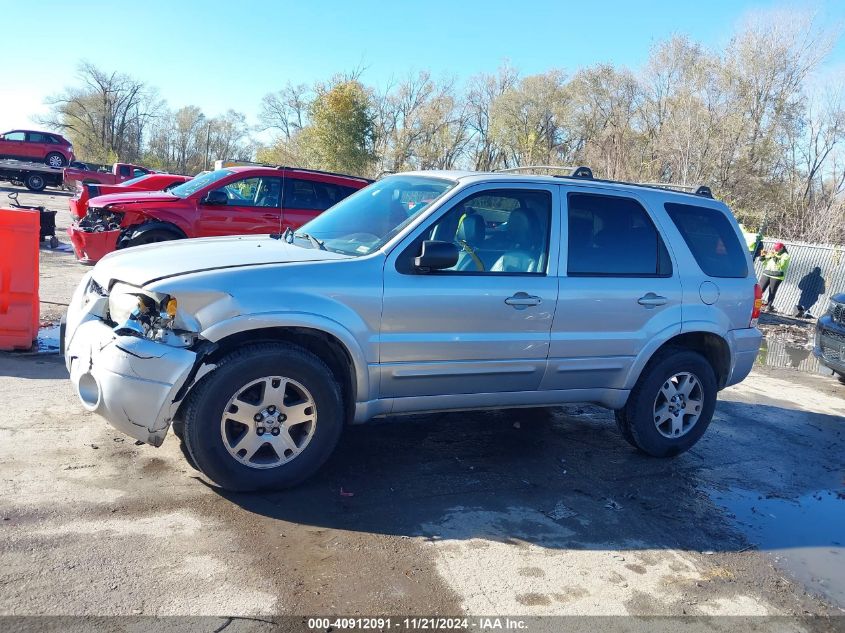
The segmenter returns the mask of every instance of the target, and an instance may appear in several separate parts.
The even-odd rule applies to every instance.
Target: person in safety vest
[[[761,255],[764,266],[763,272],[760,281],[761,288],[764,294],[768,289],[768,297],[764,304],[769,312],[775,312],[773,305],[777,291],[784,278],[790,262],[790,256],[784,244],[778,241],[771,251],[763,250]]]

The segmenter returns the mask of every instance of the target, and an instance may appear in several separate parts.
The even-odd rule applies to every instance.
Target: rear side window
[[[335,184],[316,181],[292,178],[287,178],[285,186],[284,207],[296,209],[325,210],[352,194],[356,189]]]
[[[702,271],[710,277],[729,278],[745,278],[748,274],[746,255],[729,220],[721,211],[700,206],[671,203],[665,203],[665,209],[678,229]]]
[[[636,200],[624,197],[569,193],[568,198],[568,264],[567,275],[573,276],[664,277],[672,276],[672,267],[668,252],[654,224],[646,211]]]

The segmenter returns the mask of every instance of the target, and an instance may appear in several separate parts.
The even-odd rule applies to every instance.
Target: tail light
[[[762,297],[763,295],[762,290],[759,284],[755,284],[754,291],[754,304],[749,327],[756,327],[762,308]]]

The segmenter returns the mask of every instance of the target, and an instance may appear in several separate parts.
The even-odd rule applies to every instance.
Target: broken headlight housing
[[[147,291],[122,283],[118,283],[113,286],[108,298],[108,319],[115,324],[114,330],[117,335],[137,336],[175,346],[184,347],[189,346],[195,342],[199,324],[192,318],[179,311],[177,299],[169,295]]]
[[[121,224],[124,214],[119,212],[115,212],[106,207],[102,208],[89,208],[88,212],[78,223],[79,228],[87,232],[102,232],[106,231],[117,230],[121,228]]]

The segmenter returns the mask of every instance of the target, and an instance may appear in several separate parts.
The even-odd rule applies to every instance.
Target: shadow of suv
[[[586,167],[566,177],[464,172],[415,172],[388,176],[359,191],[295,231],[273,235],[212,238],[139,247],[105,258],[84,278],[70,305],[62,344],[73,384],[84,406],[131,436],[158,447],[175,419],[195,464],[213,481],[230,490],[291,487],[316,471],[332,453],[344,425],[389,415],[436,411],[555,405],[589,401],[613,409],[623,438],[649,455],[664,457],[687,451],[704,433],[713,415],[718,390],[743,380],[751,369],[762,338],[756,325],[761,299],[740,230],[728,208],[702,188],[693,193],[594,179]]]

